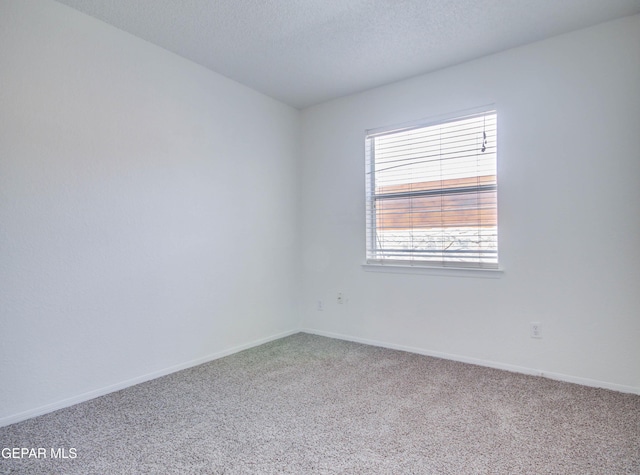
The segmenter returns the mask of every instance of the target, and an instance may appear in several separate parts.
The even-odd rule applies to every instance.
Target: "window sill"
[[[419,265],[387,264],[380,264],[366,263],[361,266],[367,272],[393,273],[408,274],[416,274],[437,276],[458,277],[485,278],[500,278],[505,271],[501,268],[494,269],[480,268],[470,268],[442,267]]]

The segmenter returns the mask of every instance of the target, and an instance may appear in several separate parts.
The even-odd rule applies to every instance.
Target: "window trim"
[[[495,268],[468,267],[438,266],[414,264],[384,263],[369,261],[360,265],[364,271],[371,272],[403,274],[417,274],[435,276],[458,277],[495,278],[501,278],[505,271],[502,266]]]
[[[374,167],[375,145],[374,136],[397,133],[416,128],[426,128],[476,115],[480,115],[494,111],[498,120],[498,109],[495,103],[491,103],[471,109],[466,109],[415,120],[394,125],[374,128],[365,130],[365,190],[366,224],[365,231],[366,237],[365,260],[362,266],[363,270],[370,272],[383,272],[409,274],[444,275],[448,276],[497,278],[503,274],[504,269],[497,253],[495,265],[485,266],[481,263],[468,263],[464,265],[454,262],[441,262],[425,260],[379,259],[369,257],[371,243],[376,241],[376,212],[370,209],[370,202],[376,200],[375,186],[376,180]],[[436,191],[426,190],[418,194],[441,196],[448,191],[439,189]],[[498,184],[497,176],[498,172],[496,156],[496,184],[486,185],[487,191],[491,188],[497,192]],[[415,196],[415,193],[399,191],[398,195]],[[496,237],[498,244],[497,248],[499,251],[499,226],[496,225]],[[496,213],[498,213],[498,205],[496,201]],[[496,148],[499,139],[496,135]]]

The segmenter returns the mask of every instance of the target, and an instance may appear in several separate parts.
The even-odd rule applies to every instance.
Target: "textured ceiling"
[[[57,0],[65,4],[175,53],[295,107],[301,108],[352,93],[357,92],[612,19],[640,12],[640,0]]]

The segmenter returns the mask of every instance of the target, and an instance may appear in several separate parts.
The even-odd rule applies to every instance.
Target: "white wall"
[[[301,242],[304,283],[301,305],[305,327],[310,331],[472,361],[640,393],[640,16],[634,16],[516,49],[406,81],[319,105],[303,111],[301,182]],[[364,129],[380,127],[489,104],[495,102],[499,116],[499,220],[500,258],[504,273],[497,279],[365,272],[361,267],[365,252]],[[542,322],[543,340],[529,338],[529,321]],[[348,303],[337,305],[336,292],[343,291]],[[316,301],[324,300],[325,311],[317,311]]]
[[[296,163],[299,137],[298,112],[192,63],[59,4],[46,0],[0,0],[0,425],[43,412],[293,330],[298,325],[295,303]]]

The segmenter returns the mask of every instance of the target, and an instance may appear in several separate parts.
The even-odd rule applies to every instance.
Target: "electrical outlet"
[[[318,300],[317,303],[317,311],[322,312],[324,309],[324,305],[322,300]]]
[[[542,327],[540,322],[530,322],[530,337],[533,338],[542,338]]]
[[[343,304],[344,302],[344,297],[342,292],[338,292],[337,295],[337,303],[339,304]]]

